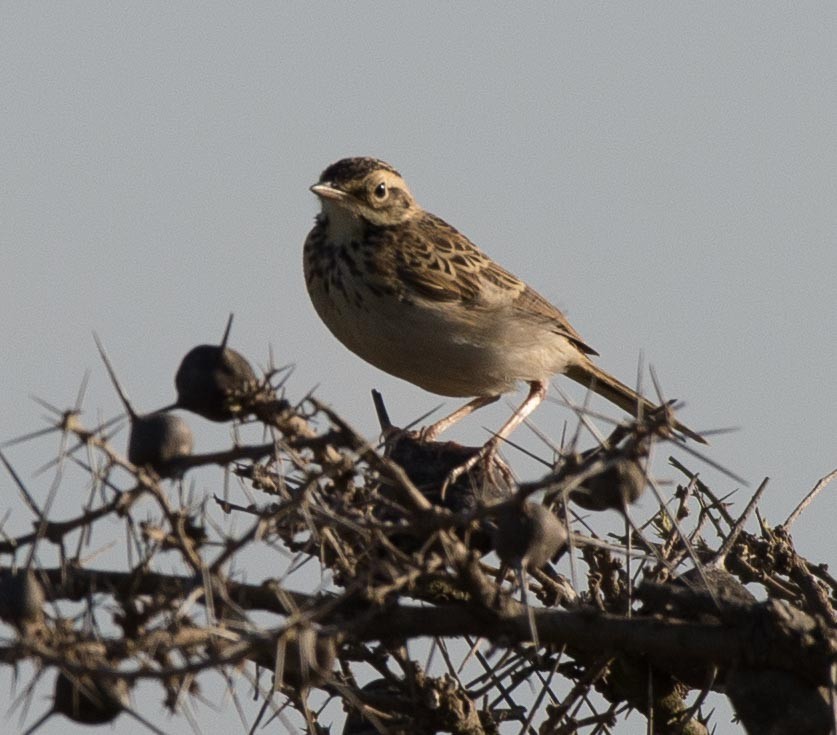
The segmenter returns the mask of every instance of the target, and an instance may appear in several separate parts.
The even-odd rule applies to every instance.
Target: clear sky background
[[[348,155],[374,155],[398,167],[421,205],[447,220],[562,309],[611,373],[633,383],[640,352],[656,368],[667,395],[687,402],[681,419],[697,430],[740,425],[740,432],[714,437],[708,454],[755,485],[771,477],[762,513],[777,525],[820,477],[837,467],[837,45],[837,5],[830,3],[596,3],[521,5],[322,4],[4,3],[0,11],[0,441],[43,426],[31,393],[63,407],[71,405],[85,369],[93,369],[85,416],[90,423],[120,411],[90,335],[99,332],[137,409],[152,410],[174,399],[173,375],[182,356],[194,344],[219,341],[228,313],[236,313],[231,345],[264,366],[271,344],[279,362],[297,365],[287,389],[293,399],[312,387],[370,438],[378,431],[369,389],[380,388],[396,423],[407,423],[443,400],[371,368],[342,347],[319,321],[304,290],[300,252],[318,205],[308,189],[327,164]],[[793,530],[799,550],[818,561],[836,561],[837,486],[823,494]],[[477,444],[509,414],[503,402],[463,422],[450,437]],[[6,452],[25,478],[55,451],[55,437]],[[558,438],[570,411],[547,403],[533,417],[543,431]],[[228,430],[193,419],[198,452],[223,447]],[[29,521],[9,479],[1,483],[12,531]],[[695,460],[687,461],[722,495],[739,486]],[[60,497],[56,514],[74,515],[87,492]],[[67,721],[52,719],[41,732],[77,732]],[[204,708],[205,728],[219,719]],[[678,477],[661,463],[656,474]]]

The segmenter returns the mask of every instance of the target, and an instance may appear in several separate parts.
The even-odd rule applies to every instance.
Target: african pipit
[[[583,341],[560,311],[522,281],[497,264],[454,228],[418,205],[400,174],[389,164],[369,157],[342,159],[327,168],[310,190],[319,197],[323,208],[304,244],[304,275],[314,307],[331,332],[349,349],[376,367],[436,394],[469,397],[473,400],[423,431],[425,438],[432,439],[456,421],[514,389],[519,380],[529,383],[529,395],[486,446],[493,450],[545,399],[549,378],[561,372],[634,415],[656,409],[655,405],[595,365],[590,358],[597,353]],[[704,439],[675,421],[673,428],[699,442]]]

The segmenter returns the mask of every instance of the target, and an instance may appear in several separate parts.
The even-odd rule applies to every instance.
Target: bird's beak
[[[343,191],[333,187],[328,184],[320,183],[310,186],[310,191],[322,199],[340,202],[348,198],[348,195]]]

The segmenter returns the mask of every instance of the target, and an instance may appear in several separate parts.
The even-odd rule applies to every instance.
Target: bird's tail
[[[638,416],[641,413],[645,414],[659,407],[600,368],[591,361],[585,360],[584,362],[573,364],[565,371],[567,376],[598,394],[634,416]],[[707,444],[706,440],[694,431],[675,421],[673,425],[674,429],[693,440],[703,444]]]

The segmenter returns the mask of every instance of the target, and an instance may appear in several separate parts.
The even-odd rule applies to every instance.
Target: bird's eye
[[[382,200],[386,198],[388,191],[386,184],[382,182],[375,187],[374,191],[374,195],[378,200]]]

